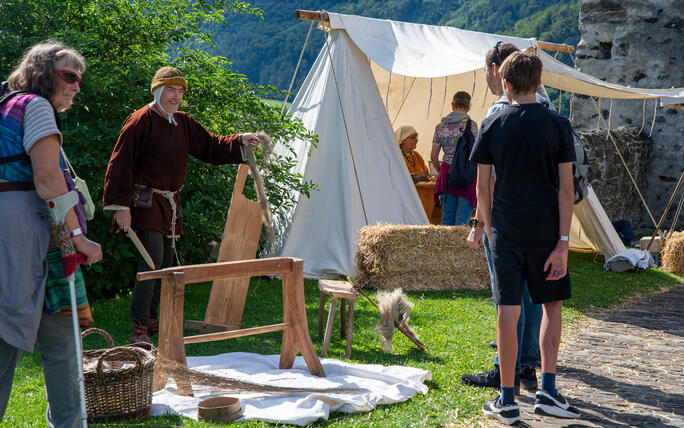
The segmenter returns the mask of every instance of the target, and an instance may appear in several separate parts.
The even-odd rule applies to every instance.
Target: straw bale
[[[357,247],[356,260],[358,275],[355,279],[361,286],[389,290],[397,288],[408,290],[479,289],[489,289],[489,277],[486,260],[483,249],[469,250],[466,241],[469,230],[466,226],[438,226],[434,225],[420,226],[379,224],[374,226],[366,226],[360,230],[360,239]]]
[[[665,271],[671,272],[680,275],[684,275],[684,231],[678,231],[680,232],[675,232],[669,237],[661,254],[662,258],[662,266]]]

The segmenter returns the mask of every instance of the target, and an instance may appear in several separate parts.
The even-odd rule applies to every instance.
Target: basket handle
[[[143,366],[141,357],[141,353],[144,357],[146,351],[132,347],[117,347],[106,350],[98,359],[96,370],[99,378],[103,380],[104,376],[102,369],[102,365],[106,358],[112,356],[120,356],[122,355],[135,357],[136,365],[125,372],[136,371],[138,376],[143,374]]]
[[[104,337],[107,342],[107,348],[113,348],[114,346],[114,342],[110,334],[108,333],[104,330],[97,328],[90,328],[82,332],[82,340],[86,337],[91,334],[96,333]]]

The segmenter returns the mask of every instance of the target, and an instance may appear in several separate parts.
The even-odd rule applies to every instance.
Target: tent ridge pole
[[[295,19],[317,21],[329,23],[329,16],[327,12],[323,11],[317,11],[296,9],[295,14]],[[561,44],[541,41],[537,41],[537,46],[541,49],[558,52],[563,52],[571,54],[575,51],[575,47],[565,44]]]

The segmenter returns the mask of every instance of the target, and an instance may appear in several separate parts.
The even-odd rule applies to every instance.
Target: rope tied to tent
[[[303,57],[303,55],[307,46],[313,26],[315,21],[311,21],[309,29],[303,46],[296,66],[285,98],[281,111],[281,116],[283,116],[287,103],[287,101],[292,90],[295,79]]]
[[[660,233],[665,241],[665,238],[660,230],[660,228],[666,217],[677,194],[684,179],[684,171],[683,171],[678,181],[673,193],[670,198],[664,211],[659,221],[646,249],[649,252],[652,244],[653,244],[656,234]],[[676,216],[674,220],[673,229],[676,224]]]
[[[392,73],[390,70],[389,75],[389,76],[387,88],[385,100],[386,111],[389,112],[389,107],[388,98],[389,96],[392,79]]]
[[[440,117],[442,117],[444,112],[443,111],[444,107],[446,103],[447,92],[448,82],[448,76],[449,75],[445,76],[444,89],[444,93],[442,105],[440,112]]]
[[[429,118],[431,103],[433,91],[433,80],[434,79],[430,78],[430,86],[429,97],[428,101],[426,119],[428,119]]]
[[[639,132],[640,133],[642,132],[645,125],[645,114],[646,102],[646,98],[643,99],[642,110],[642,123]]]
[[[654,110],[653,119],[651,125],[651,129],[649,133],[649,137],[653,136],[652,135],[655,124],[657,112],[657,106],[658,102],[657,98],[654,98]]]
[[[611,141],[622,163],[644,206],[655,227],[657,225],[656,221],[650,209],[631,172],[628,167],[626,162],[621,152],[618,147],[616,142],[612,134],[608,131],[608,137]],[[599,107],[597,105],[594,97],[590,97],[591,100],[594,106],[599,112],[599,120],[603,119],[600,113]],[[599,100],[600,103],[600,97]],[[605,126],[605,120],[604,123]]]
[[[400,114],[405,102],[410,94],[416,79],[414,76],[408,91],[405,96],[404,98],[403,96],[402,102],[392,122],[393,127],[399,115]]]
[[[575,93],[571,93],[569,104],[569,113],[568,117],[571,122],[572,122],[573,118],[573,102],[575,97]]]
[[[673,221],[667,236],[666,241],[670,238],[675,230],[676,225],[682,209],[682,205],[684,204],[684,192],[682,192],[676,211],[673,218]],[[682,174],[684,177],[684,172]],[[681,181],[681,176],[680,179]]]
[[[350,137],[343,106],[339,87],[333,62],[329,44],[329,38],[332,35],[323,33],[325,45],[329,60],[338,99],[347,141],[355,177],[364,218],[366,225],[370,224],[369,223],[359,179],[355,160],[351,144]],[[319,11],[322,21],[324,11]]]
[[[471,92],[471,99],[474,99],[475,97],[475,92],[477,79],[477,75],[476,70],[473,70],[473,86]]]
[[[607,131],[609,135],[611,132],[611,126],[612,112],[613,104],[613,100],[611,97],[610,102],[608,118]]]

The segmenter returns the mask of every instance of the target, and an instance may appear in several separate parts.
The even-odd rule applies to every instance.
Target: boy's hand
[[[566,276],[567,270],[568,249],[569,245],[567,241],[559,241],[554,249],[548,257],[544,266],[544,272],[548,272],[546,279],[547,281],[554,280],[558,280]]]
[[[482,238],[484,229],[481,227],[472,227],[467,238],[468,246],[472,249],[477,249],[481,247],[483,243]]]

